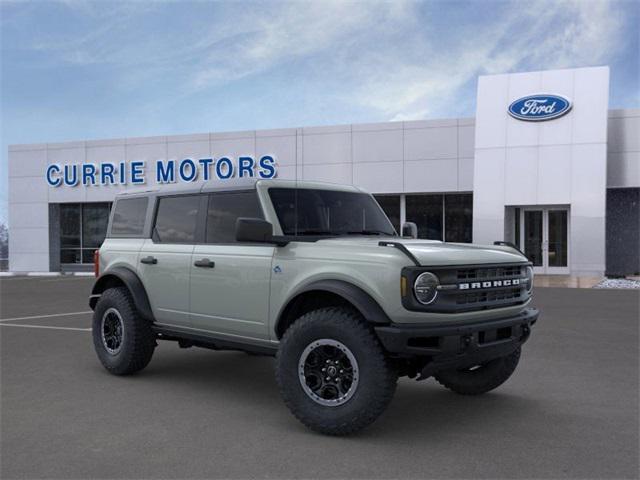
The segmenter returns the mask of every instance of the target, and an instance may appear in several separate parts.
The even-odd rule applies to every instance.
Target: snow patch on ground
[[[640,289],[640,281],[636,280],[628,279],[604,279],[593,287],[597,289]]]

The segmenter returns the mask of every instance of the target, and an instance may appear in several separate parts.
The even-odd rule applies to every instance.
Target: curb
[[[58,272],[0,272],[0,278],[3,277],[66,277],[70,276],[81,277],[91,277],[95,276],[93,272],[64,272],[66,273]]]

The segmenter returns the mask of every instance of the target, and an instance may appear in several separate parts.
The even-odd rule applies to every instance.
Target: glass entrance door
[[[569,260],[568,239],[569,221],[568,210],[564,208],[533,208],[522,208],[522,213],[519,217],[519,231],[520,237],[519,242],[525,254],[533,264],[535,273],[552,274],[569,274]]]

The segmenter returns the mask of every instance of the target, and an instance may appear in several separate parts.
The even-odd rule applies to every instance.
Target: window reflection
[[[60,217],[59,221],[60,241],[60,263],[67,264],[93,263],[93,251],[101,246],[106,234],[111,203],[88,203],[86,204],[60,204]]]
[[[400,233],[400,195],[375,195],[376,199],[398,233]]]
[[[443,240],[443,197],[440,193],[435,195],[429,194],[423,195],[406,195],[406,221],[416,223],[418,230],[418,238],[424,239]]]
[[[447,194],[445,197],[445,241],[449,242],[472,243],[472,224],[473,198],[472,194]]]

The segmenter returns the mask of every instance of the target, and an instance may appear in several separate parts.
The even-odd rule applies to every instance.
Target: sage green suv
[[[143,369],[150,361],[158,340],[175,341],[182,347],[198,346],[218,350],[230,349],[275,356],[276,379],[286,405],[299,420],[312,429],[326,434],[343,435],[358,431],[374,421],[390,403],[399,375],[422,380],[431,377],[456,393],[472,395],[488,392],[505,382],[514,371],[539,312],[529,307],[533,282],[532,266],[520,251],[505,242],[482,246],[415,239],[415,224],[403,225],[404,236],[399,236],[373,196],[356,187],[310,182],[263,180],[220,188],[204,184],[181,190],[146,192],[118,195],[113,206],[106,239],[95,256],[97,278],[90,300],[93,316],[93,342],[100,361],[111,374],[128,375]]]

